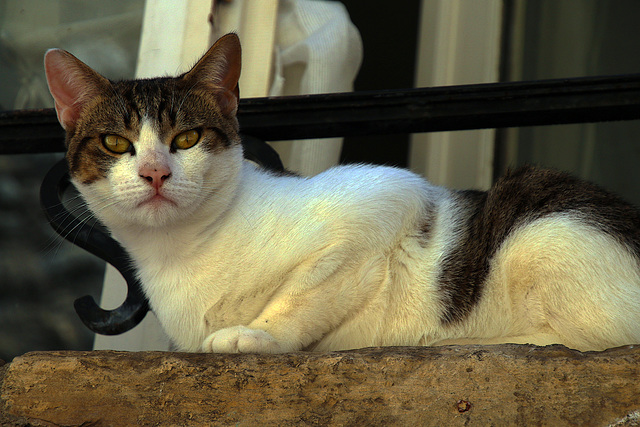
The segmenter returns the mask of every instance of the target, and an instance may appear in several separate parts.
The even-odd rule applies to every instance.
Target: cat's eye
[[[200,132],[194,129],[193,130],[189,130],[181,133],[176,136],[173,140],[172,145],[177,149],[187,149],[192,147],[199,141],[200,137]]]
[[[125,138],[118,135],[109,134],[103,137],[103,144],[106,149],[114,153],[121,154],[127,152],[131,150],[131,142]]]

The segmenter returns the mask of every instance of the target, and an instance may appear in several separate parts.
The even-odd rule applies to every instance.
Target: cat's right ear
[[[241,70],[241,47],[239,38],[235,33],[230,33],[220,38],[214,44],[193,67],[193,68],[182,77],[185,79],[207,85],[216,90],[218,95],[218,100],[225,114],[231,114],[236,112],[239,95],[239,88],[238,83]]]
[[[60,123],[66,131],[73,129],[83,107],[89,100],[103,92],[109,81],[69,53],[60,49],[49,49],[45,55],[44,62],[47,81],[51,95],[54,99],[57,116]]]

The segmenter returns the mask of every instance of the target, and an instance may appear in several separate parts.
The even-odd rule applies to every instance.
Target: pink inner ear
[[[234,91],[233,89],[233,94],[234,94],[237,100],[239,100],[240,96],[239,89],[239,84],[236,84]]]
[[[73,56],[59,49],[49,50],[45,56],[45,71],[50,92],[54,99],[55,107],[59,121],[65,130],[74,128],[84,102],[88,97],[91,90],[91,81],[87,75],[88,71],[82,68],[88,68]]]
[[[219,85],[234,93],[235,94],[238,89],[238,83],[240,75],[241,64],[240,59],[240,51],[233,46],[229,47],[223,45],[222,52],[223,50],[224,60],[219,64],[221,71]]]
[[[54,100],[57,116],[60,123],[65,130],[69,130],[75,127],[75,124],[79,116],[80,110],[72,104],[69,106],[61,106],[58,102]]]
[[[228,115],[235,113],[238,103],[238,96],[234,93],[227,90],[219,90],[217,94],[217,98],[218,102],[223,114]]]

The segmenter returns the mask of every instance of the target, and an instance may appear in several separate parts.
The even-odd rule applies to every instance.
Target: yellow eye
[[[131,142],[125,138],[117,135],[110,134],[103,137],[103,144],[106,149],[114,153],[121,154],[130,151],[131,147]]]
[[[173,142],[173,146],[178,149],[187,149],[192,147],[199,141],[200,135],[199,131],[195,130],[189,130],[179,134],[174,138]]]

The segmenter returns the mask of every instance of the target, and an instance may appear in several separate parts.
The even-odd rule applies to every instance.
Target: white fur
[[[510,342],[543,345],[558,343],[580,350],[601,350],[611,347],[640,342],[640,270],[637,261],[629,251],[611,237],[588,225],[574,214],[563,213],[545,217],[522,227],[509,237],[493,260],[491,273],[488,278],[485,297],[467,321],[448,330],[449,337],[436,344],[489,344]]]
[[[640,278],[636,259],[615,240],[567,215],[550,216],[527,225],[511,235],[496,255],[482,300],[466,321],[446,327],[440,321],[444,309],[437,281],[443,257],[455,248],[462,216],[448,190],[433,186],[409,171],[386,167],[342,166],[310,178],[272,176],[244,160],[239,145],[213,156],[198,146],[172,154],[158,138],[151,122],[144,122],[134,156],[123,155],[105,179],[89,185],[77,184],[90,206],[132,256],[153,309],[169,336],[181,350],[227,352],[284,352],[304,349],[335,350],[380,345],[426,345],[469,342],[486,343],[508,342],[563,343],[578,349],[597,349],[640,341]],[[146,161],[169,167],[172,174],[161,189],[170,202],[139,205],[152,196],[154,191],[137,172]],[[434,213],[427,242],[420,231],[428,209]]]

